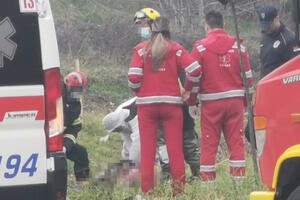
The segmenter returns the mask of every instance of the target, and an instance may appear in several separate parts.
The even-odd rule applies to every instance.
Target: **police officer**
[[[272,6],[266,6],[261,8],[259,16],[260,26],[262,33],[262,37],[260,46],[261,48],[260,56],[261,58],[261,69],[260,78],[262,78],[294,57],[300,54],[300,50],[298,46],[296,38],[293,32],[287,29],[281,21],[276,8]],[[245,130],[245,135],[248,141],[250,141],[249,128],[249,123],[247,123]],[[255,144],[256,147],[256,141]]]
[[[79,144],[78,144],[76,140],[80,131],[82,127],[81,116],[82,105],[80,100],[82,92],[87,85],[87,79],[85,75],[81,72],[76,71],[69,74],[64,78],[63,87],[64,124],[65,128],[64,133],[64,150],[66,154],[67,158],[74,162],[74,170],[76,181],[87,181],[89,177],[89,163],[88,154],[86,148]]]
[[[286,62],[300,53],[300,50],[297,44],[295,36],[291,31],[287,29],[281,21],[276,8],[272,6],[264,6],[260,11],[259,17],[260,23],[260,27],[262,32],[261,49],[261,61],[262,65],[261,72],[261,78],[262,78]]]

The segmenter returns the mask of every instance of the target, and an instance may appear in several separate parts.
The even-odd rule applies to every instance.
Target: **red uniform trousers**
[[[244,97],[234,97],[230,98],[217,100],[206,101],[202,101],[201,110],[201,152],[200,171],[201,179],[204,181],[215,181],[216,176],[216,172],[215,161],[221,134],[222,130],[228,147],[229,148],[230,158],[229,165],[230,163],[230,174],[237,178],[241,178],[245,176],[246,167],[245,156],[245,148],[243,128],[244,120]]]
[[[140,165],[141,175],[141,183],[142,191],[145,193],[154,188],[154,170],[155,158],[156,152],[157,132],[159,121],[162,121],[163,127],[165,132],[165,136],[168,154],[169,155],[171,171],[173,179],[173,183],[172,185],[173,191],[173,195],[182,192],[185,182],[185,170],[183,150],[182,132],[183,124],[182,104],[158,103],[160,104],[156,104],[138,105],[138,117],[140,133],[141,149],[141,161]]]

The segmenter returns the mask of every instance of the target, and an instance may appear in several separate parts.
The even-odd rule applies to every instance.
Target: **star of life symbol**
[[[17,44],[10,39],[10,37],[14,35],[16,32],[16,31],[13,25],[8,17],[7,17],[1,21],[0,24],[0,68],[3,68],[4,66],[4,57],[5,57],[12,61],[14,58],[17,47]]]

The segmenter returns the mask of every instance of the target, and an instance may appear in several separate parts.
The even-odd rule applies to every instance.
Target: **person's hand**
[[[183,101],[187,101],[190,97],[191,91],[183,91],[182,93],[182,97]]]
[[[196,105],[192,106],[189,106],[189,113],[192,118],[196,120],[198,120],[200,118],[200,114],[199,109]]]
[[[107,136],[100,137],[100,141],[103,142],[107,142],[109,139],[109,135],[105,135]]]

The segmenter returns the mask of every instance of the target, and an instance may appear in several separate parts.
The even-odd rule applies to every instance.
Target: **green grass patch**
[[[100,170],[103,171],[107,168],[108,163],[118,162],[120,158],[120,153],[122,146],[122,141],[119,135],[115,133],[111,134],[109,141],[102,143],[99,138],[107,134],[101,124],[103,114],[94,112],[83,112],[83,129],[79,135],[79,143],[85,146],[88,150],[92,174],[91,176],[90,185],[86,187],[74,187],[75,182],[72,179],[73,170],[72,169],[73,163],[69,162],[69,180],[68,199],[73,200],[121,200],[137,194],[142,194],[139,187],[134,188],[121,185],[109,188],[99,184],[94,177]],[[185,190],[184,194],[178,196],[174,199],[181,200],[242,200],[249,199],[249,195],[252,191],[265,189],[261,183],[256,184],[252,162],[250,156],[248,156],[247,163],[247,175],[245,179],[241,181],[237,181],[229,175],[229,166],[228,161],[217,163],[217,179],[215,185],[205,185],[199,179],[190,184],[186,184]],[[147,199],[155,199],[164,200],[171,199],[172,193],[170,183],[159,183],[151,193],[152,194],[144,197]],[[191,174],[187,166],[186,171],[187,177]]]

